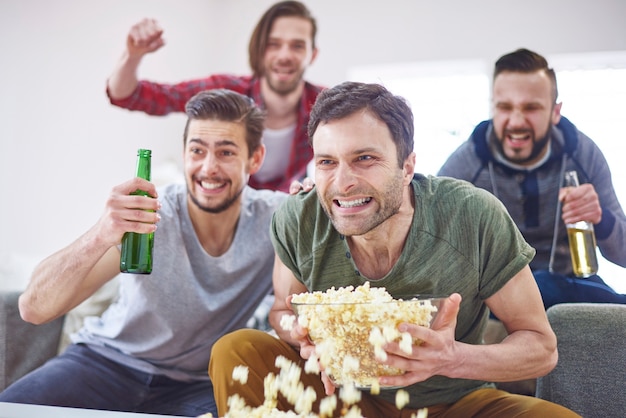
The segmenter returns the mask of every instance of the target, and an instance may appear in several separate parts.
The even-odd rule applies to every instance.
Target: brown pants
[[[237,394],[245,400],[246,404],[252,407],[260,406],[264,401],[264,378],[270,373],[278,374],[279,370],[275,365],[275,358],[281,355],[300,365],[304,370],[304,361],[297,351],[283,341],[261,331],[246,329],[225,335],[214,345],[209,366],[209,372],[213,385],[219,416],[224,416],[228,410],[227,401],[231,395]],[[451,418],[482,417],[504,418],[513,417],[580,417],[579,415],[563,407],[534,397],[510,394],[496,389],[480,389],[451,404],[441,404],[428,407],[428,418]],[[395,405],[363,391],[363,396],[358,405],[365,417],[408,418],[417,411],[408,409],[398,410]],[[322,382],[318,375],[302,373],[301,380],[305,387],[310,386],[316,391],[318,401],[314,405],[313,411],[319,411],[319,401],[326,396]],[[246,385],[232,379],[233,369],[243,364],[249,368],[249,375]],[[279,396],[278,401],[278,409],[285,411],[294,409],[285,399]],[[341,402],[339,399],[335,417],[340,417]]]

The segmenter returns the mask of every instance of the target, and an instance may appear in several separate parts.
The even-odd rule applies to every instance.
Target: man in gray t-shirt
[[[184,133],[184,170],[186,185],[172,185],[158,190],[148,181],[136,177],[113,188],[100,220],[73,243],[41,262],[34,272],[28,287],[20,299],[20,313],[27,322],[43,323],[63,315],[120,273],[120,242],[125,232],[154,233],[153,270],[150,275],[125,274],[120,276],[120,297],[99,318],[89,317],[65,352],[15,383],[0,394],[0,401],[189,416],[216,412],[212,385],[207,372],[212,345],[223,334],[243,327],[272,287],[271,277],[274,255],[268,232],[272,214],[287,196],[283,193],[247,187],[248,178],[259,169],[264,160],[265,148],[261,141],[265,113],[246,97],[228,90],[212,90],[195,95],[185,106],[188,119]],[[137,189],[146,191],[149,196],[129,195]]]

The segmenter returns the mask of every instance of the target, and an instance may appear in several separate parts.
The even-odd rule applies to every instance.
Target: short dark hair
[[[555,71],[549,67],[547,60],[540,54],[524,48],[520,48],[510,53],[504,55],[496,61],[494,70],[493,79],[503,72],[512,72],[531,73],[539,71],[545,71],[551,81],[553,86],[552,91],[554,102],[556,102],[558,95],[557,81]]]
[[[344,82],[334,87],[321,91],[311,111],[308,127],[309,142],[313,146],[313,136],[319,125],[331,121],[345,118],[361,110],[366,110],[370,112],[387,125],[397,149],[397,157],[400,168],[414,148],[414,120],[412,112],[408,104],[404,98],[393,94],[383,86],[379,84],[369,84],[357,82]]]
[[[316,21],[306,6],[302,2],[289,0],[291,1],[283,1],[276,3],[265,12],[254,29],[249,42],[249,64],[255,77],[259,77],[264,73],[263,60],[269,35],[275,20],[280,17],[299,17],[310,21],[312,25],[311,39],[314,50],[316,46],[315,40],[317,29]]]
[[[257,106],[251,98],[228,89],[215,89],[200,92],[195,95],[186,103],[185,112],[188,118],[184,131],[183,141],[185,145],[187,137],[189,126],[192,120],[205,120],[209,119],[222,121],[242,123],[245,127],[246,131],[246,141],[248,148],[249,157],[252,156],[253,152],[261,145],[265,119],[265,112]]]

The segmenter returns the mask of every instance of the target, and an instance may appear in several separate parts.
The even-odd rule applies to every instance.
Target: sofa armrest
[[[626,361],[626,305],[595,303],[565,303],[552,306],[547,311],[548,318],[557,337],[559,354],[558,364],[551,373],[538,379],[536,396],[563,405],[588,418],[599,418],[623,416],[626,406],[626,398],[624,390],[626,379],[624,368]]]
[[[41,325],[33,325],[22,320],[19,313],[18,305],[19,291],[0,291],[0,391],[22,376],[38,367],[57,354],[63,326],[64,316],[51,322]]]

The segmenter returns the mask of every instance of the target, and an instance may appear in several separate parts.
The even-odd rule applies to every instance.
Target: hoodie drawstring
[[[550,273],[554,273],[553,266],[557,246],[561,208],[561,201],[558,200],[556,209],[554,226],[553,231],[553,237],[550,254],[548,269]],[[493,162],[489,161],[487,165],[490,180],[494,196],[496,196],[499,200],[497,185],[494,172]],[[567,154],[563,152],[559,181],[559,189],[561,185],[564,177],[566,165]]]
[[[493,170],[494,170],[493,166],[493,162],[490,160],[488,163],[488,168],[489,176],[494,196],[495,196],[500,200],[498,191]]]
[[[557,203],[553,233],[553,240],[551,249],[549,262],[548,269],[550,273],[554,273],[553,268],[553,264],[556,251],[557,241],[557,237],[559,229],[561,206],[562,206],[560,198]],[[567,154],[563,153],[562,159],[562,163],[560,171],[559,184],[559,190],[564,178],[564,173],[565,171]]]

